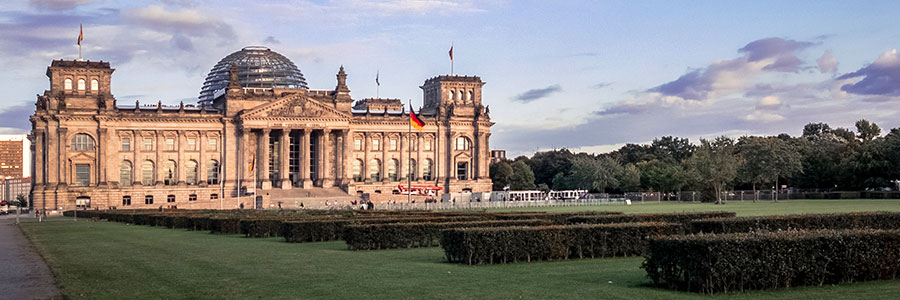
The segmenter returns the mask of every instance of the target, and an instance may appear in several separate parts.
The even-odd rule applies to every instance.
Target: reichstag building
[[[125,209],[168,207],[210,209],[297,207],[302,203],[310,208],[366,195],[375,201],[399,201],[407,183],[441,193],[490,192],[489,163],[490,116],[482,101],[482,80],[476,76],[441,75],[423,81],[423,105],[415,111],[425,125],[422,131],[410,130],[409,110],[397,99],[370,98],[354,100],[350,93],[343,66],[338,70],[334,89],[310,90],[300,69],[287,58],[265,47],[248,47],[224,57],[211,70],[200,91],[197,104],[165,105],[161,103],[118,103],[110,90],[113,70],[108,62],[54,60],[46,71],[51,87],[37,98],[30,137],[33,143],[33,198],[36,209],[111,208]]]

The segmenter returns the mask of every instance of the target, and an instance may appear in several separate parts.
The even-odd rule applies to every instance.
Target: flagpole
[[[407,156],[408,159],[407,164],[407,180],[408,178],[407,191],[408,199],[407,204],[411,204],[411,181],[410,174],[412,170],[410,165],[411,161],[411,146],[410,142],[411,132],[411,127],[412,121],[408,122],[408,130],[407,141],[406,143],[408,147],[407,148],[408,155]],[[410,117],[412,113],[411,98],[410,100],[410,108],[411,106]]]

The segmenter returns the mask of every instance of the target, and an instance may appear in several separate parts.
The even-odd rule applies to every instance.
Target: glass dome
[[[212,68],[205,81],[201,90],[199,98],[201,104],[209,103],[227,87],[229,82],[229,70],[232,65],[236,65],[238,69],[238,75],[242,87],[249,88],[276,88],[309,89],[303,75],[296,65],[284,56],[265,47],[252,46],[244,48],[227,56],[221,60]]]

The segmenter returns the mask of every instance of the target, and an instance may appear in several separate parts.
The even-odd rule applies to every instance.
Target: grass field
[[[708,296],[653,288],[641,267],[642,257],[470,266],[444,263],[442,248],[429,248],[349,252],[344,242],[289,244],[279,238],[253,239],[232,235],[216,235],[200,232],[52,217],[48,223],[22,223],[22,228],[47,260],[67,296],[72,298],[119,299],[183,298],[206,299],[252,298],[257,299],[710,299],[896,299],[900,292],[900,280],[873,282]],[[759,215],[861,211],[900,211],[900,200],[795,200],[776,203],[731,202],[727,205],[647,203],[630,206],[577,207],[576,210],[619,210],[631,213],[721,210],[735,211],[740,215]],[[563,207],[546,209],[556,211],[574,209]]]

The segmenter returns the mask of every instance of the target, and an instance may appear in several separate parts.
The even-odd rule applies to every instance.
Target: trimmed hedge
[[[367,250],[440,246],[441,230],[451,228],[492,227],[525,226],[533,226],[550,225],[550,221],[541,219],[532,219],[530,220],[498,220],[454,222],[395,223],[345,226],[343,236],[347,243],[349,250]]]
[[[442,232],[441,244],[444,248],[447,261],[455,263],[471,264],[485,264],[538,261],[545,260],[562,260],[572,258],[626,256],[643,254],[650,237],[659,235],[682,234],[682,224],[653,222],[649,223],[592,224],[560,226],[477,228],[448,229]]]
[[[501,213],[491,214],[491,217],[501,220],[516,220],[539,219],[544,219],[559,225],[565,225],[568,219],[575,217],[588,217],[609,216],[622,215],[622,212],[594,211],[585,211],[581,212],[548,213],[544,212],[529,212]]]
[[[855,213],[813,214],[753,217],[721,218],[695,220],[690,223],[693,233],[740,233],[756,231],[771,231],[797,229],[860,229],[864,228],[881,229],[900,229],[900,212],[859,212]]]
[[[900,273],[900,231],[863,229],[855,230],[789,231],[728,234],[708,234],[662,237],[651,240],[643,267],[656,286],[672,289],[704,293],[710,293],[785,288],[800,286],[835,284],[860,281],[896,279]]]
[[[414,223],[431,222],[435,223],[483,220],[485,216],[477,216],[461,215],[463,216],[431,217],[430,216],[422,217],[386,218],[352,219],[323,219],[292,221],[285,221],[283,227],[282,234],[287,242],[312,242],[338,240],[342,240],[345,225],[352,225],[377,224],[400,223]]]
[[[645,214],[602,215],[598,216],[581,216],[571,217],[567,219],[567,224],[608,224],[619,223],[642,222],[659,222],[687,224],[691,221],[696,219],[721,218],[735,217],[737,215],[733,212],[714,211],[712,212],[695,212],[673,213]]]

